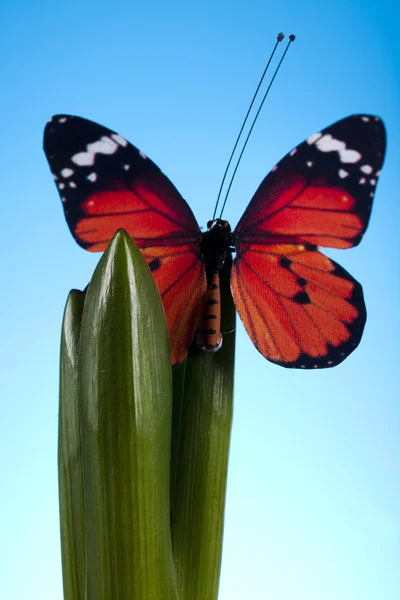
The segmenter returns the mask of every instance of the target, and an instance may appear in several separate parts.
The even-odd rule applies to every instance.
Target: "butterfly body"
[[[158,286],[165,308],[171,343],[172,363],[177,364],[183,360],[198,328],[198,343],[211,352],[221,346],[220,319],[219,273],[229,253],[236,253],[231,272],[231,289],[236,307],[247,332],[258,350],[269,360],[285,367],[306,368],[330,367],[338,364],[351,353],[360,341],[366,318],[362,289],[359,283],[341,267],[321,252],[320,247],[346,249],[358,244],[368,224],[373,199],[385,152],[385,131],[381,119],[370,115],[352,115],[311,136],[285,156],[264,179],[234,230],[222,218],[209,221],[207,231],[202,233],[189,206],[170,181],[151,160],[117,133],[85,119],[68,115],[57,115],[45,126],[44,149],[59,190],[68,224],[76,242],[89,251],[103,251],[118,228],[125,228],[140,248]]]
[[[228,255],[235,251],[234,239],[230,225],[227,221],[220,219],[214,219],[207,222],[207,231],[202,234],[200,246],[201,253],[201,257],[205,267],[207,279],[207,291],[202,314],[199,330],[196,336],[196,340],[198,345],[202,350],[212,352],[219,350],[222,345],[223,339],[220,329],[221,325],[221,307],[220,284],[220,274]]]

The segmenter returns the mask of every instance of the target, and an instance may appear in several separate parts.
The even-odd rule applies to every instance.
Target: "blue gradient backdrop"
[[[400,592],[399,435],[399,289],[400,51],[395,0],[357,3],[349,0],[260,2],[115,2],[71,0],[67,3],[13,1],[0,8],[1,220],[1,392],[0,599],[5,600],[62,600],[56,463],[59,343],[62,312],[69,288],[85,286],[99,257],[80,250],[69,234],[58,195],[42,151],[42,128],[53,113],[64,112],[87,117],[116,130],[137,145],[159,165],[188,200],[202,226],[211,216],[219,183],[240,124],[278,32],[297,35],[246,152],[225,215],[234,226],[262,178],[285,153],[315,131],[349,114],[366,111],[383,117],[388,131],[388,151],[368,231],[359,248],[330,254],[363,284],[369,316],[361,345],[347,361],[334,369],[315,372],[287,371],[262,359],[238,324],[234,415],[220,600],[398,600]]]

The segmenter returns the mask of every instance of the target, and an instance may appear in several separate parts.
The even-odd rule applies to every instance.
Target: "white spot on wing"
[[[313,166],[313,162],[311,161],[307,161],[307,163],[306,163],[308,167],[312,167]]]
[[[336,139],[330,134],[326,134],[319,139],[316,144],[317,148],[322,152],[341,151],[345,150],[346,146],[344,142]]]
[[[366,183],[366,179],[367,178],[363,177],[359,180],[359,184],[363,185],[364,184]]]
[[[97,179],[97,173],[93,172],[91,173],[85,178],[92,182],[95,182]]]
[[[345,178],[350,175],[349,174],[349,173],[343,169],[340,169],[338,173],[340,178]]]
[[[63,178],[67,178],[73,175],[74,171],[72,169],[68,168],[65,168],[61,170],[61,174]]]
[[[373,170],[372,166],[368,165],[364,165],[360,167],[360,170],[364,173],[366,174],[370,174],[374,171]]]
[[[346,149],[346,145],[343,141],[335,139],[332,135],[326,134],[319,139],[316,143],[317,148],[322,152],[327,152],[338,151],[340,159],[342,163],[353,163],[357,162],[361,159],[362,155],[355,150],[350,149]]]
[[[127,140],[118,134],[112,134],[111,136],[114,141],[115,141],[120,145],[124,147],[126,147],[128,144]]]
[[[127,164],[124,164],[123,169],[127,171],[128,170],[131,168],[131,165]]]
[[[74,188],[76,188],[76,184],[73,182],[69,182],[69,187]]]
[[[101,139],[87,145],[85,152],[80,152],[72,156],[71,161],[80,166],[90,166],[94,165],[96,154],[103,154],[110,155],[115,153],[118,149],[118,143],[117,143],[107,136],[102,136]],[[118,136],[119,143],[123,145],[121,136]]]
[[[370,185],[375,186],[376,184],[376,179],[372,178],[370,181]]]
[[[294,156],[296,154],[297,150],[297,148],[295,148],[290,152],[290,156]]]
[[[115,153],[118,148],[118,144],[113,141],[110,137],[104,136],[99,140],[87,145],[86,150],[90,153],[94,153],[107,154],[107,155]]]
[[[310,145],[314,144],[320,137],[321,139],[322,133],[319,132],[319,133],[312,134],[307,140],[307,143]]]
[[[365,122],[369,122],[370,120],[371,119],[367,116],[362,116],[361,119]]]
[[[139,153],[142,158],[146,160],[147,160],[148,157],[140,150],[139,149]]]
[[[73,155],[71,159],[73,163],[77,164],[79,166],[90,166],[94,165],[95,158],[95,154],[92,152],[81,152],[74,155]]]
[[[341,162],[346,163],[354,163],[359,161],[362,157],[362,156],[358,151],[354,150],[347,149],[339,152]]]
[[[67,121],[67,117],[62,117],[58,119],[58,121],[59,123],[63,123]]]
[[[61,190],[65,188],[65,184],[61,182],[61,183],[58,184],[58,188]]]

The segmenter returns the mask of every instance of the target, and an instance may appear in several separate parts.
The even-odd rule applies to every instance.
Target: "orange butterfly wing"
[[[358,244],[368,224],[374,192],[385,152],[385,132],[381,119],[367,115],[356,115],[338,122],[310,138],[283,158],[261,184],[234,232],[237,252],[232,271],[231,288],[237,310],[250,337],[257,348],[267,359],[286,367],[311,368],[334,366],[346,358],[359,343],[367,319],[361,286],[354,278],[333,261],[318,251],[317,247],[348,248]]]
[[[183,361],[195,333],[200,317],[202,303],[206,289],[206,275],[200,252],[201,232],[190,208],[173,185],[154,163],[118,134],[86,119],[65,115],[56,115],[46,126],[44,137],[44,149],[62,199],[67,222],[76,241],[87,250],[95,252],[104,250],[117,229],[124,228],[133,238],[141,250],[152,272],[162,298],[169,330],[173,365]]]

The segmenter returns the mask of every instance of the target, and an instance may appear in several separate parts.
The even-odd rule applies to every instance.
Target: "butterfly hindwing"
[[[273,362],[287,367],[304,368],[330,367],[340,363],[359,343],[363,330],[366,316],[361,285],[333,261],[317,250],[298,245],[278,244],[266,248],[249,245],[242,245],[233,266],[231,282],[232,292],[238,312],[249,336],[261,354]]]
[[[332,366],[341,362],[359,343],[365,322],[366,314],[361,285],[343,269],[320,252],[317,247],[348,248],[358,244],[368,224],[372,202],[385,151],[385,131],[381,119],[368,115],[356,115],[342,120],[309,138],[283,158],[262,182],[235,230],[237,256],[233,266],[231,287],[237,309],[246,329],[257,348],[269,360],[288,367],[312,368]]]
[[[59,191],[70,230],[78,244],[90,251],[103,251],[118,228],[124,228],[133,238],[141,250],[152,272],[162,297],[169,329],[172,351],[172,363],[176,364],[182,361],[193,338],[200,316],[202,300],[206,289],[206,278],[200,252],[200,230],[190,208],[170,181],[151,160],[117,133],[83,118],[66,115],[55,115],[47,125],[44,134],[44,149]]]

